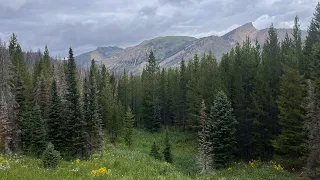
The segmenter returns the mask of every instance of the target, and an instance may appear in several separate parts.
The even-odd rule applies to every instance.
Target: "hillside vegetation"
[[[196,179],[233,180],[240,179],[287,180],[296,179],[294,175],[268,165],[263,166],[260,162],[257,161],[250,164],[248,162],[231,164],[227,169],[223,170],[217,171],[210,175],[198,175],[198,169],[196,161],[197,151],[194,145],[196,141],[193,134],[170,132],[174,162],[172,165],[159,160],[156,160],[149,155],[151,146],[154,139],[160,145],[163,140],[163,133],[157,133],[153,134],[143,131],[134,131],[134,140],[132,148],[126,147],[122,138],[116,146],[106,143],[104,151],[93,155],[89,160],[62,161],[56,169],[47,170],[43,168],[42,162],[40,159],[24,156],[1,156],[0,159],[0,179],[17,180],[39,180],[48,179],[52,180],[109,179],[163,179],[181,180]],[[106,171],[101,170],[94,174],[94,170],[98,170],[105,167]],[[5,169],[7,162],[8,161],[10,167]]]

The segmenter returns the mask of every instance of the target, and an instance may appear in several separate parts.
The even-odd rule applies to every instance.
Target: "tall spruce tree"
[[[187,85],[187,93],[188,111],[188,124],[189,128],[193,130],[198,131],[199,127],[199,121],[198,123],[200,105],[201,101],[201,95],[200,93],[198,83],[199,85],[199,59],[197,55],[196,53],[193,59],[192,64],[190,68],[192,68],[191,73],[191,77]]]
[[[66,74],[67,89],[66,90],[66,113],[64,117],[66,117],[67,128],[65,134],[67,138],[65,142],[65,146],[69,154],[70,158],[81,157],[85,155],[86,140],[86,136],[85,127],[86,125],[83,119],[83,116],[79,100],[80,97],[77,82],[77,73],[75,61],[71,47],[69,50],[69,55]]]
[[[88,90],[88,105],[87,109],[84,110],[86,115],[86,131],[88,135],[88,142],[89,154],[91,154],[96,151],[101,149],[103,146],[103,141],[102,122],[98,104],[98,94],[96,80],[96,75],[97,71],[95,63],[94,59],[93,61],[92,59],[91,64],[89,77]],[[84,104],[86,103],[85,101]]]
[[[308,101],[306,121],[306,129],[308,133],[308,141],[307,145],[308,149],[307,161],[308,177],[311,179],[320,179],[320,162],[318,157],[320,156],[320,130],[319,132],[320,126],[320,113],[319,115],[320,109],[320,71],[319,73],[320,65],[320,45],[314,45],[313,58],[311,66],[312,69],[311,74],[312,81],[309,84],[309,90]]]
[[[180,126],[184,129],[186,128],[187,114],[187,103],[186,99],[187,89],[187,80],[186,67],[184,59],[182,59],[180,65],[180,79],[179,83],[180,87],[180,94],[179,92],[180,97],[179,101],[180,111]]]
[[[279,110],[279,117],[281,132],[273,142],[274,147],[276,156],[279,161],[284,167],[291,168],[299,168],[303,166],[303,158],[305,151],[304,144],[305,146],[305,134],[303,130],[303,123],[304,125],[303,117],[305,114],[304,102],[306,95],[306,90],[305,86],[304,77],[300,75],[297,66],[292,66],[286,65],[284,68],[284,73],[281,77],[281,82],[280,93],[277,102]]]
[[[208,120],[210,124],[211,134],[211,141],[213,145],[214,163],[216,168],[220,168],[224,167],[233,160],[236,146],[236,128],[237,122],[233,115],[233,110],[229,101],[225,93],[220,91],[216,96],[216,98],[210,112],[210,115]]]
[[[318,157],[320,156],[320,130],[319,132],[320,126],[320,116],[319,112],[320,112],[319,94],[319,90],[316,90],[313,84],[309,80],[309,90],[308,99],[307,114],[305,124],[306,129],[308,133],[308,138],[307,147],[308,151],[307,158],[307,174],[310,179],[319,179],[320,177],[320,162]]]
[[[157,72],[159,72],[159,68],[157,64],[156,65],[156,60],[152,51],[151,51],[149,55],[148,62],[144,71],[144,75],[142,80],[143,84],[144,91],[143,96],[143,118],[145,123],[145,127],[151,132],[155,132],[159,131],[161,124],[160,125],[161,120],[161,116],[160,112],[161,108],[160,103],[158,80]]]
[[[210,138],[210,125],[208,124],[207,113],[207,109],[205,104],[203,100],[202,99],[201,108],[201,112],[200,110],[201,117],[198,119],[200,119],[201,127],[201,131],[198,132],[198,139],[199,145],[198,149],[199,153],[198,159],[198,163],[200,167],[201,171],[201,173],[207,173],[212,170],[213,164],[212,165],[214,156],[212,153],[213,153],[212,142]]]
[[[130,104],[129,89],[129,82],[128,75],[126,70],[124,70],[124,72],[120,80],[119,79],[118,88],[118,98],[121,102],[126,109]]]
[[[303,59],[305,63],[304,72],[306,76],[306,78],[310,78],[311,76],[310,70],[311,68],[310,66],[313,62],[313,49],[316,44],[320,43],[320,37],[319,39],[320,33],[320,26],[319,28],[320,22],[320,4],[319,1],[316,7],[310,24],[308,28],[308,34],[306,38],[303,50]]]
[[[63,107],[60,96],[59,97],[56,80],[55,79],[52,81],[51,92],[51,101],[49,109],[49,116],[47,122],[47,131],[48,141],[52,143],[56,149],[64,155],[66,153],[65,150],[65,144],[64,144],[66,140],[65,134],[66,130],[66,124],[63,117]]]
[[[41,113],[40,106],[36,104],[35,104],[29,115],[25,118],[23,122],[24,126],[24,137],[25,139],[24,144],[26,152],[37,156],[40,157],[40,156],[46,147],[47,141],[46,131],[44,119],[41,117]]]
[[[252,103],[251,111],[253,119],[253,137],[252,142],[254,157],[256,158],[260,158],[264,160],[270,159],[273,157],[274,151],[271,141],[279,132],[278,108],[277,107],[276,100],[278,96],[280,88],[280,77],[282,74],[281,56],[277,33],[275,29],[272,24],[268,32],[269,36],[264,45],[262,53],[261,62],[258,68],[258,72],[256,76],[253,88],[253,92],[251,94],[253,105]]]

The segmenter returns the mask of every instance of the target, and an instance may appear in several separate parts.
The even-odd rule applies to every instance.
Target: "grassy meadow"
[[[122,138],[116,146],[106,143],[104,152],[94,154],[89,160],[76,160],[72,162],[62,160],[56,169],[47,170],[43,168],[42,161],[39,159],[23,156],[11,155],[13,156],[4,156],[0,157],[0,179],[17,180],[42,180],[46,179],[61,180],[113,179],[117,180],[122,179],[128,180],[145,179],[149,180],[158,179],[180,179],[184,180],[193,179],[233,180],[261,180],[282,180],[297,179],[294,175],[285,171],[274,162],[265,164],[258,161],[236,163],[232,164],[226,169],[215,171],[210,174],[202,175],[198,173],[197,162],[197,142],[193,134],[186,134],[174,132],[170,132],[173,157],[173,163],[169,164],[155,159],[149,156],[150,148],[154,140],[161,147],[164,134],[153,134],[143,131],[134,131],[134,145],[130,148],[126,147]]]

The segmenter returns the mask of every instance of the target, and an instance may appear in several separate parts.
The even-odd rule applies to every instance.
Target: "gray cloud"
[[[259,29],[266,28],[272,23],[278,28],[287,28],[292,26],[294,16],[299,15],[302,29],[307,29],[311,17],[318,0],[204,0],[119,0],[115,1],[99,0],[57,0],[53,1],[33,0],[0,0],[0,37],[7,41],[13,31],[16,33],[23,48],[27,50],[31,49],[36,50],[39,48],[43,49],[46,43],[53,55],[61,54],[63,57],[67,54],[69,46],[72,46],[77,54],[93,49],[99,46],[116,45],[121,47],[125,47],[136,44],[146,39],[150,39],[157,36],[172,35],[185,35],[199,37],[211,35],[221,35],[236,27],[251,21]]]

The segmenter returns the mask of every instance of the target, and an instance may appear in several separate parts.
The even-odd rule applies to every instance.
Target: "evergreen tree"
[[[129,105],[130,99],[129,94],[130,96],[129,91],[129,81],[128,77],[127,72],[125,69],[124,72],[120,80],[119,79],[118,88],[118,98],[126,109]]]
[[[65,137],[66,129],[66,124],[63,117],[63,108],[61,100],[59,95],[58,94],[57,84],[55,78],[52,82],[51,98],[51,102],[49,110],[49,116],[47,122],[47,129],[48,141],[52,143],[58,151],[60,151],[63,155],[65,152],[65,142],[67,137]]]
[[[130,147],[132,145],[132,141],[134,140],[132,140],[134,125],[134,115],[133,115],[131,110],[129,106],[127,110],[127,111],[124,117],[124,134],[125,144]]]
[[[142,108],[143,113],[142,113],[145,124],[145,126],[148,130],[152,132],[155,132],[159,131],[161,124],[160,125],[161,119],[160,111],[161,109],[160,102],[158,81],[157,72],[159,72],[159,68],[156,62],[153,52],[151,51],[149,55],[148,62],[148,63],[145,70],[144,71],[144,75],[142,80],[143,84],[144,91],[143,98],[143,110]]]
[[[253,92],[251,94],[252,100],[251,115],[253,118],[253,137],[252,142],[254,157],[259,158],[266,160],[272,158],[274,151],[271,141],[279,132],[278,108],[277,107],[276,100],[278,96],[280,88],[280,76],[282,75],[281,54],[280,47],[276,30],[272,24],[268,32],[269,36],[264,45],[262,53],[261,63],[258,68],[258,72],[256,76],[253,88]]]
[[[187,114],[187,100],[186,102],[187,86],[186,67],[184,59],[182,59],[180,65],[180,82],[179,80],[180,88],[180,94],[179,92],[180,98],[179,102],[180,108],[180,128],[181,126],[183,130],[184,129],[186,128]]]
[[[293,35],[292,33],[293,39],[294,49],[294,53],[299,63],[299,70],[302,75],[306,73],[308,65],[306,64],[307,62],[303,59],[302,54],[302,46],[301,33],[300,24],[298,16],[296,16],[294,20]]]
[[[54,149],[54,145],[52,143],[48,143],[48,144],[44,152],[43,151],[42,159],[44,167],[45,168],[47,169],[52,168],[56,168],[58,164],[60,159],[60,155],[59,151],[57,151]]]
[[[48,106],[50,103],[50,96],[49,91],[47,87],[46,83],[43,77],[40,77],[38,80],[38,81],[34,90],[34,94],[33,97],[34,103],[38,104],[40,107],[41,114],[42,118],[46,121],[48,117]]]
[[[88,104],[87,109],[84,110],[86,115],[86,131],[88,135],[88,142],[89,154],[93,153],[94,151],[99,150],[102,148],[103,144],[103,139],[102,124],[101,115],[99,114],[98,97],[96,78],[95,74],[97,73],[96,65],[94,60],[92,60],[91,63],[89,78],[88,91]]]
[[[187,94],[188,110],[188,126],[193,130],[198,130],[199,126],[198,117],[199,119],[199,112],[201,100],[201,95],[200,93],[198,84],[199,84],[199,59],[196,53],[195,55],[192,64],[191,69],[192,67],[191,76],[191,77],[187,85]]]
[[[42,117],[41,116],[41,111],[39,105],[35,104],[35,105],[28,116],[25,116],[23,123],[24,125],[24,133],[25,150],[29,153],[35,155],[39,157],[45,149],[46,147],[47,141],[46,134],[45,123]]]
[[[69,153],[71,158],[84,156],[85,152],[84,152],[86,144],[86,138],[85,127],[86,125],[83,119],[82,111],[80,105],[79,98],[79,94],[77,82],[77,74],[75,60],[73,56],[73,52],[71,48],[69,50],[69,57],[67,66],[66,77],[67,87],[66,98],[66,116],[65,114],[66,119],[67,127],[65,135],[66,135],[65,147],[67,148],[67,152]]]
[[[313,57],[311,67],[312,67],[311,76],[312,80],[309,84],[309,91],[307,111],[306,122],[306,129],[308,133],[308,141],[307,145],[308,149],[307,162],[308,175],[310,179],[320,179],[320,162],[318,157],[320,156],[320,130],[319,132],[320,126],[320,114],[319,116],[320,108],[320,71],[319,73],[320,65],[320,45],[314,45]]]
[[[217,168],[225,167],[229,163],[233,160],[236,143],[236,128],[237,122],[233,115],[232,116],[233,110],[231,104],[228,100],[224,92],[218,92],[210,113],[209,122],[211,126],[211,140],[213,145],[214,163]]]
[[[123,129],[123,118],[124,110],[123,106],[120,101],[116,102],[113,102],[111,105],[110,121],[108,125],[108,127],[110,135],[110,139],[111,143],[115,144],[120,136]]]
[[[51,84],[49,83],[51,83],[52,71],[50,57],[49,51],[47,46],[46,44],[44,54],[43,56],[41,66],[42,64],[42,74],[44,78],[46,85],[48,88],[49,89]]]
[[[313,58],[313,49],[316,44],[320,43],[320,38],[319,40],[320,32],[320,26],[319,28],[320,22],[320,4],[319,1],[316,7],[310,24],[308,28],[308,34],[306,38],[303,50],[303,58],[305,65],[304,69],[306,76],[306,78],[310,78],[311,74],[310,73],[310,68],[312,68],[308,65],[312,64]]]
[[[320,113],[319,98],[319,90],[316,90],[314,86],[309,81],[309,91],[308,100],[307,113],[305,125],[306,129],[308,133],[308,139],[307,146],[308,150],[307,159],[307,173],[309,178],[312,179],[319,179],[320,177],[320,162],[318,157],[320,156],[320,130],[319,132],[320,126],[320,116],[319,111]]]
[[[163,153],[164,160],[169,163],[172,163],[172,161],[171,146],[169,136],[168,129],[166,129],[165,134],[164,144],[164,148],[162,153]]]
[[[273,145],[275,149],[276,156],[280,163],[284,166],[288,168],[292,168],[293,167],[297,169],[303,165],[303,157],[305,152],[304,145],[305,138],[305,134],[303,130],[303,117],[305,113],[305,110],[303,106],[303,103],[306,96],[306,90],[304,84],[304,77],[300,75],[298,70],[295,66],[291,67],[287,65],[284,68],[284,73],[281,78],[281,82],[280,93],[277,102],[279,110],[280,111],[279,116],[281,131],[280,135],[273,141]]]
[[[158,160],[161,160],[161,156],[159,152],[159,149],[155,142],[156,141],[154,141],[151,148],[150,156],[151,156]]]
[[[212,146],[212,142],[210,140],[210,128],[207,119],[207,109],[203,100],[202,101],[201,106],[201,110],[200,114],[201,114],[200,122],[202,127],[201,131],[198,132],[198,136],[199,146],[198,150],[199,152],[198,163],[201,169],[201,173],[205,173],[209,172],[212,168],[213,158],[212,150],[213,150]]]
[[[165,70],[166,69],[162,69],[162,70],[159,76],[160,76],[160,84],[159,93],[160,105],[161,111],[160,109],[162,124],[168,125],[169,123],[168,111],[168,107],[167,102],[168,104],[167,89],[167,74]],[[177,111],[179,111],[178,109]]]
[[[111,116],[113,97],[110,81],[110,78],[107,72],[105,65],[102,66],[101,75],[101,82],[99,90],[99,107],[101,114],[102,122],[104,129],[108,130],[108,126],[110,122],[112,114]]]

